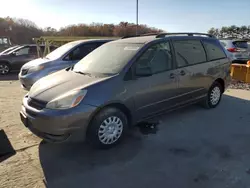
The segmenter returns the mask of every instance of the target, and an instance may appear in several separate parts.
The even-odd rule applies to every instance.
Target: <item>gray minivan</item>
[[[107,42],[112,41],[109,39],[90,39],[88,40],[80,40],[67,43],[61,46],[60,47],[53,51],[43,58],[40,58],[30,61],[22,66],[20,72],[18,76],[21,83],[22,88],[26,89],[24,90],[29,90],[34,83],[41,78],[50,74],[57,71],[73,65],[89,53],[98,47]]]
[[[41,79],[33,85],[30,91],[23,99],[20,117],[25,126],[38,136],[48,141],[55,142],[65,141],[76,132],[81,133],[82,137],[86,137],[89,142],[95,146],[105,148],[113,146],[120,141],[125,134],[128,127],[135,125],[139,122],[149,120],[159,114],[190,104],[200,102],[207,108],[214,108],[220,103],[221,97],[230,82],[230,60],[227,56],[225,50],[217,39],[211,35],[191,33],[171,34],[163,33],[156,35],[129,37],[106,43],[89,54],[72,67],[60,71]]]

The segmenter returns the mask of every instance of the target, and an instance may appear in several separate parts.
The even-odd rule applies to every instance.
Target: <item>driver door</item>
[[[177,79],[175,75],[175,71],[173,68],[173,58],[169,42],[165,41],[160,43],[153,44],[145,50],[145,51],[136,61],[133,65],[135,74],[135,79],[127,82],[126,86],[127,90],[133,91],[133,96],[135,105],[135,109],[137,118],[142,119],[146,118],[156,113],[169,108],[174,105],[174,99],[176,95],[177,85]]]

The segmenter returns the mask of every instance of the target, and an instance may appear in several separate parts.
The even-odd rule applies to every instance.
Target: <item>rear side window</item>
[[[177,40],[172,42],[174,43],[173,44],[175,49],[177,64],[178,67],[182,67],[192,65],[199,63],[206,62],[206,55],[203,47],[200,41],[198,40]]]
[[[223,50],[223,47],[219,44],[221,43],[219,43],[214,40],[203,40],[203,42],[205,49],[207,53],[208,61],[216,60],[218,59],[222,59],[226,57],[226,55]]]
[[[29,50],[29,54],[34,55],[38,54],[37,53],[37,47],[35,46],[31,46]]]
[[[233,43],[236,48],[246,48],[247,50],[248,46],[247,41],[234,41]]]

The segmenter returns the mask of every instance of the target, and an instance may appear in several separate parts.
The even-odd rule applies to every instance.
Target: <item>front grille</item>
[[[22,69],[21,71],[21,75],[26,75],[28,73],[28,69]]]
[[[28,105],[36,109],[40,110],[46,107],[47,103],[47,102],[39,100],[33,98],[29,98],[28,101]]]

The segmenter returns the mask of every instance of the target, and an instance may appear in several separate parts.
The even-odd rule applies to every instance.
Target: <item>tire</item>
[[[3,75],[7,75],[10,71],[11,68],[10,67],[8,63],[6,63],[0,62],[0,74]]]
[[[86,137],[88,142],[94,147],[97,148],[102,149],[106,149],[110,148],[114,146],[122,140],[128,128],[128,120],[126,115],[120,110],[116,108],[112,107],[107,107],[102,110],[97,114],[95,116],[91,122],[88,128]]]
[[[223,91],[221,84],[217,82],[214,82],[210,88],[208,92],[207,96],[203,102],[202,103],[203,107],[209,109],[214,108],[218,106],[221,100],[221,98]]]

